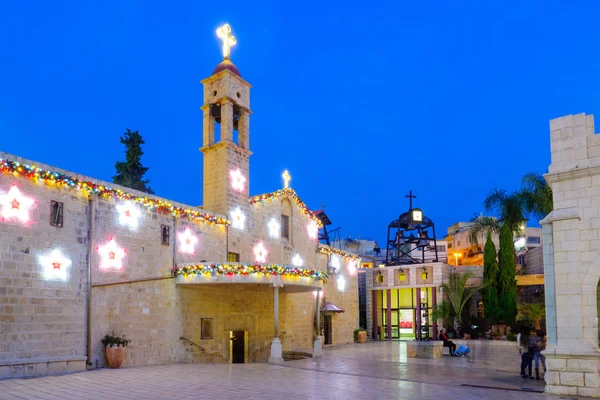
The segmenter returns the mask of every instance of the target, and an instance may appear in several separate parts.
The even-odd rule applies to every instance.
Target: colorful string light
[[[58,172],[53,172],[36,167],[4,159],[0,159],[0,172],[28,178],[32,181],[40,181],[49,185],[55,185],[79,190],[85,193],[91,193],[106,199],[112,198],[125,201],[128,200],[150,209],[156,209],[158,212],[170,214],[176,217],[188,219],[194,221],[207,223],[213,225],[231,225],[227,219],[215,216],[208,213],[197,211],[176,206],[166,201],[143,197],[117,189],[112,188],[95,183],[91,181],[84,181],[74,177]]]
[[[326,283],[328,278],[327,274],[319,271],[304,269],[288,265],[274,264],[255,264],[233,263],[211,264],[207,262],[202,264],[196,264],[178,267],[174,267],[173,271],[176,276],[179,275],[186,277],[190,275],[201,275],[234,276],[239,275],[243,276],[256,275],[291,277],[314,279]]]
[[[330,247],[323,246],[319,246],[319,252],[323,254],[330,255],[334,254],[340,256],[345,259],[353,260],[358,263],[360,263],[360,257],[355,255],[351,253],[340,250]]]
[[[308,208],[305,203],[301,201],[295,191],[291,188],[285,188],[269,193],[263,194],[249,198],[248,202],[252,205],[259,204],[263,204],[268,201],[285,197],[292,199],[297,206],[301,209],[301,211],[317,224],[320,229],[323,225],[320,219],[315,216]]]

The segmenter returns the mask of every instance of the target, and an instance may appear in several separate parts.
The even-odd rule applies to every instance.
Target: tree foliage
[[[148,185],[150,181],[144,178],[145,173],[148,171],[149,167],[144,167],[141,163],[141,156],[144,154],[141,147],[145,143],[138,131],[132,132],[128,127],[123,137],[120,137],[120,142],[126,146],[126,160],[116,162],[115,166],[117,175],[113,176],[113,183],[151,194],[155,194]]]
[[[516,270],[514,255],[514,246],[512,233],[508,225],[503,225],[500,231],[500,248],[498,254],[498,261],[499,267],[497,279],[499,319],[505,324],[513,324],[517,313],[516,294],[517,288],[515,276]]]
[[[487,211],[495,213],[498,217],[501,224],[507,226],[512,234],[522,235],[522,227],[526,219],[525,211],[523,207],[523,198],[520,192],[507,193],[504,189],[498,189],[496,188],[490,192],[484,201],[484,206]]]
[[[469,272],[462,274],[451,272],[448,278],[448,282],[441,285],[444,290],[446,295],[448,298],[448,307],[449,305],[448,315],[453,316],[455,323],[455,330],[459,331],[459,328],[462,323],[462,312],[469,299],[482,287],[467,286],[467,281],[473,274]]]
[[[521,184],[521,189],[520,193],[522,206],[525,213],[529,214],[539,220],[543,219],[547,215],[553,210],[553,198],[551,189],[542,175],[534,172],[530,172],[523,176]]]
[[[496,324],[499,318],[498,297],[498,265],[496,257],[497,255],[495,246],[490,232],[488,232],[484,250],[484,269],[483,274],[484,282],[486,286],[483,292],[484,312],[485,318],[492,324]]]
[[[473,220],[473,224],[470,226],[469,233],[469,242],[475,245],[479,244],[479,239],[484,237],[491,233],[498,233],[501,225],[497,219],[492,217],[479,216]]]
[[[517,320],[522,321],[530,321],[533,325],[534,329],[539,330],[541,327],[541,322],[545,317],[545,304],[541,303],[518,303],[518,309]]]

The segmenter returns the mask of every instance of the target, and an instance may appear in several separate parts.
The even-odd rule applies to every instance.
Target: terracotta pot
[[[365,331],[359,331],[358,334],[358,339],[359,343],[365,343],[367,339],[367,332]]]
[[[107,345],[106,350],[106,358],[109,368],[119,368],[123,362],[125,357],[125,351],[124,347],[120,346],[115,346]]]

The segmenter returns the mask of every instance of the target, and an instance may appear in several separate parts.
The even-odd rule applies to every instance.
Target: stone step
[[[295,360],[299,360],[308,358],[312,358],[312,354],[308,352],[300,351],[284,351],[282,354],[284,361]]]

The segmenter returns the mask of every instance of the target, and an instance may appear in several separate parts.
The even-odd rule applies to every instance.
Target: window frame
[[[290,216],[285,214],[281,214],[281,233],[280,231],[281,238],[290,241],[290,235],[291,237],[290,230]]]
[[[201,340],[214,339],[214,325],[213,318],[201,318],[200,331],[200,336]],[[204,327],[205,321],[210,327],[210,333],[205,336],[204,333]]]
[[[50,205],[50,225],[56,227],[60,228],[64,227],[64,203],[56,200],[51,200]],[[54,209],[57,205],[56,219],[55,217],[55,213]],[[61,221],[54,221],[58,218]]]
[[[160,231],[160,235],[161,245],[168,246],[170,246],[170,241],[171,237],[170,232],[170,226],[163,224],[162,223]],[[164,232],[166,228],[167,232],[167,239],[165,242],[165,237]]]
[[[238,253],[228,252],[227,257],[227,261],[230,262],[239,262],[240,258],[240,254]],[[230,259],[233,257],[231,256],[236,256],[232,258],[236,258],[234,260]]]

